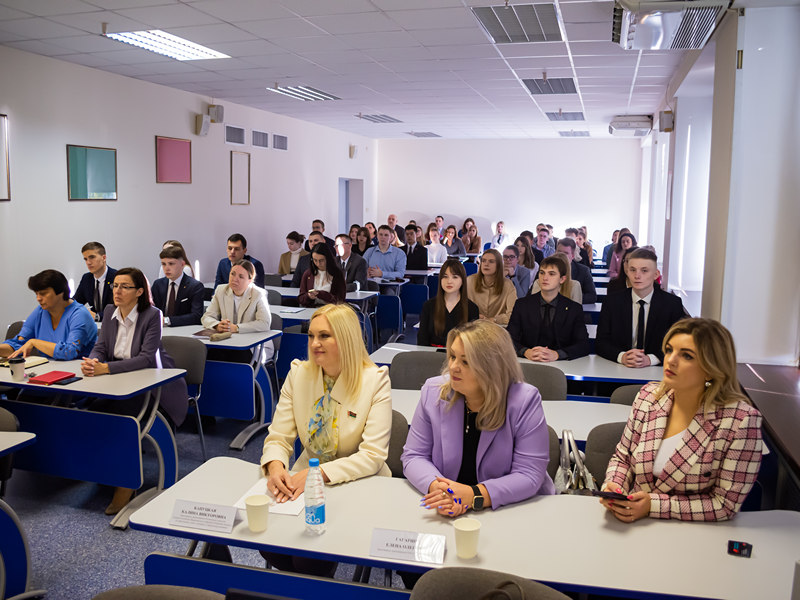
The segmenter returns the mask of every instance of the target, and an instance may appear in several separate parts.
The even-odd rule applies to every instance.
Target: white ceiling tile
[[[562,16],[565,23],[603,23],[611,30],[610,24],[613,11],[614,2],[607,2],[588,1],[584,2],[575,2],[567,3],[560,7]]]
[[[301,53],[303,57],[318,64],[327,66],[331,65],[352,64],[357,65],[365,63],[375,63],[374,59],[360,51],[354,50],[343,50],[339,51],[313,51]]]
[[[128,46],[128,45],[120,43],[118,46],[122,49],[116,51],[106,52],[103,55],[114,63],[121,64],[142,64],[156,62],[173,61],[173,59],[141,49]]]
[[[442,67],[449,70],[473,72],[478,71],[498,71],[509,72],[510,70],[506,62],[501,59],[464,59],[462,60],[454,59],[441,60]]]
[[[470,28],[442,29],[434,30],[420,30],[412,31],[411,35],[422,44],[426,46],[459,45],[465,45],[485,43],[488,39],[478,26]]]
[[[79,54],[74,54],[59,56],[58,59],[94,68],[103,68],[110,65],[110,61],[101,55],[95,54],[88,54],[83,53]]]
[[[137,8],[160,5],[171,4],[178,4],[181,0],[89,0],[92,4],[105,9],[110,10]]]
[[[55,56],[73,54],[74,51],[61,46],[37,40],[22,40],[20,41],[12,41],[4,42],[6,45],[21,50],[45,56]]]
[[[193,8],[214,16],[226,22],[233,23],[241,21],[252,21],[266,19],[288,18],[293,16],[289,10],[275,3],[262,0],[205,0],[192,3]]]
[[[273,40],[278,39],[296,37],[304,37],[324,35],[324,32],[306,20],[295,18],[289,19],[274,19],[243,22],[236,24],[242,29],[265,39]]]
[[[570,41],[569,46],[573,56],[592,55],[631,55],[635,56],[639,53],[636,51],[623,50],[619,45],[610,41]]]
[[[129,9],[122,9],[117,12],[123,16],[148,24],[151,28],[160,29],[212,24],[220,22],[217,18],[194,9],[184,4],[171,4],[168,5]]]
[[[302,57],[286,52],[281,53],[257,56],[243,57],[243,61],[256,67],[269,68],[282,67],[300,64],[306,64],[310,61]]]
[[[576,67],[576,71],[579,78],[585,76],[596,76],[601,77],[612,76],[619,76],[624,77],[633,75],[633,69],[624,67]]]
[[[86,33],[80,30],[60,24],[44,18],[35,17],[35,18],[18,19],[4,22],[0,25],[0,29],[6,30],[17,35],[22,39],[32,39],[45,40],[56,37],[65,37],[75,35],[81,35]]]
[[[308,21],[315,25],[324,31],[333,35],[367,33],[394,31],[399,31],[401,28],[382,13],[378,12],[367,12],[363,13],[342,15],[334,15],[314,17],[309,17]]]
[[[88,53],[119,50],[119,42],[105,37],[101,35],[81,35],[61,38],[52,38],[52,43],[63,47],[78,53]]]
[[[478,23],[471,10],[465,7],[453,8],[427,8],[419,10],[403,10],[386,12],[387,16],[406,30],[461,28],[475,27]]]
[[[639,77],[640,76],[671,77],[674,72],[674,67],[640,65],[638,72]]]
[[[89,12],[98,9],[94,6],[81,0],[60,0],[57,2],[50,0],[3,0],[3,5],[15,9],[38,16],[47,16],[85,12]]]
[[[184,64],[189,64],[195,68],[226,73],[232,70],[238,70],[251,68],[253,66],[241,59],[233,58],[228,58],[224,59],[209,59],[205,60],[175,61]]]
[[[564,27],[565,29],[568,41],[572,42],[581,41],[609,41],[611,37],[611,27],[609,23],[565,23]]]
[[[94,34],[98,35],[102,33],[102,29],[103,23],[107,23],[107,32],[112,33],[130,31],[140,31],[148,28],[147,24],[122,16],[114,12],[102,10],[94,12],[55,16],[50,17],[50,20]]]
[[[607,67],[611,66],[618,67],[627,67],[633,70],[636,66],[637,60],[637,56],[574,56],[573,60],[575,67]]]
[[[222,42],[245,41],[254,39],[253,35],[234,26],[226,23],[218,23],[218,24],[184,27],[179,27],[167,28],[168,32],[200,44],[209,45],[218,42]]]
[[[502,44],[496,46],[501,53],[503,56],[511,58],[516,57],[530,57],[553,56],[567,56],[567,44],[564,42],[543,42],[539,43]]]
[[[289,10],[294,13],[305,17],[338,14],[347,14],[374,11],[375,8],[369,0],[337,0],[333,1],[323,0],[281,0],[284,6]]]
[[[436,58],[448,59],[495,58],[501,57],[500,56],[493,45],[488,43],[480,45],[450,46],[432,46],[428,48],[429,52]]]
[[[433,51],[420,45],[409,47],[392,47],[369,49],[363,50],[364,54],[378,61],[387,60],[421,60],[437,58]]]
[[[396,32],[347,34],[336,36],[342,43],[349,47],[368,50],[371,49],[380,49],[402,47],[414,47],[419,46],[419,42],[407,32],[401,31]]]
[[[232,57],[245,57],[260,56],[285,52],[285,50],[265,40],[253,40],[229,42],[215,42],[215,49]]]
[[[276,39],[274,43],[278,46],[282,47],[290,51],[304,54],[309,52],[336,51],[343,51],[349,49],[338,37],[329,35],[319,35],[311,37],[286,38]]]
[[[384,61],[382,64],[388,69],[397,73],[401,73],[423,71],[432,71],[441,72],[441,67],[440,60],[433,60],[409,61]]]
[[[199,71],[195,72],[166,74],[162,75],[146,75],[141,78],[156,83],[167,85],[172,82],[220,82],[227,81],[229,78],[219,74],[206,71]]]
[[[7,20],[23,18],[33,16],[32,13],[26,12],[19,10],[14,9],[4,5],[0,5],[0,21]]]

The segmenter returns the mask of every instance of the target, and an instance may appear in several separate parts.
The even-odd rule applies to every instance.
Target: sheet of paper
[[[291,314],[300,312],[305,309],[301,307],[290,307],[286,308],[282,308],[279,313],[286,314]]]
[[[237,512],[236,507],[230,506],[196,502],[180,499],[175,501],[173,512],[168,524],[184,527],[228,533],[232,531]]]
[[[262,477],[241,496],[234,506],[238,509],[245,510],[245,499],[251,495],[262,494],[269,496],[272,501],[269,510],[271,514],[282,514],[295,516],[301,513],[305,509],[304,500],[304,494],[301,494],[297,499],[281,503],[275,502],[274,495],[267,490],[267,479]]]
[[[373,532],[370,550],[370,556],[399,559],[414,562],[419,562],[437,564],[443,563],[446,540],[445,536],[437,534],[431,534],[407,531],[376,528]]]

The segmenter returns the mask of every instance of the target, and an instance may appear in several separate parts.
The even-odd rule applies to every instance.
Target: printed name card
[[[445,545],[445,536],[442,535],[376,528],[373,532],[370,551],[371,556],[404,560],[408,561],[438,564],[443,564]]]
[[[169,521],[170,525],[227,533],[232,531],[237,511],[236,506],[230,506],[195,502],[184,500],[176,500],[174,506],[172,515]]]

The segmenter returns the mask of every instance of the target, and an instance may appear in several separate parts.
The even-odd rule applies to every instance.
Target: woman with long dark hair
[[[420,317],[420,325],[418,333],[417,344],[421,346],[435,346],[444,347],[450,330],[462,324],[479,318],[479,310],[476,304],[469,300],[467,295],[466,280],[467,276],[463,265],[458,259],[448,259],[441,267],[439,275],[439,288],[436,296],[426,301],[423,305]]]
[[[637,242],[633,234],[628,231],[620,234],[615,248],[610,258],[607,276],[614,279],[620,272],[623,255],[626,250],[637,247]]]
[[[340,303],[345,301],[346,291],[346,283],[338,261],[333,256],[328,244],[318,244],[312,248],[311,254],[312,258],[310,266],[302,276],[298,301],[301,306],[312,307],[333,303]]]

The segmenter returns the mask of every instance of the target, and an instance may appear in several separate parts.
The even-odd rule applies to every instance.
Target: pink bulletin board
[[[156,136],[156,183],[191,183],[191,141],[184,139]]]

